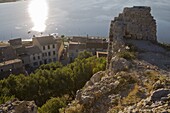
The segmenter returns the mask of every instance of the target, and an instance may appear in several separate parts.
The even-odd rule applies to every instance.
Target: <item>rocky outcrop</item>
[[[154,50],[156,57],[158,49],[156,48],[152,48],[150,41],[157,42],[156,33],[156,22],[153,18],[150,12],[152,8],[148,7],[137,7],[135,6],[131,8],[125,8],[123,12],[111,22],[110,32],[109,37],[109,44],[107,61],[107,67],[106,71],[96,73],[92,77],[81,90],[77,91],[76,95],[76,99],[66,108],[64,113],[77,113],[77,111],[80,113],[170,113],[170,75],[169,71],[159,67],[159,66],[149,62],[146,60],[141,60],[138,55],[148,48],[152,51]],[[127,44],[127,40],[123,38],[137,39],[144,40],[150,42],[148,47],[144,46],[140,47],[141,43],[137,44],[140,48],[133,48],[137,50],[134,50],[131,48],[136,46]],[[159,51],[163,51],[160,48]],[[151,59],[153,57],[148,57]]]
[[[88,87],[91,86],[100,81],[105,74],[105,72],[104,71],[100,71],[98,72],[92,76],[88,82],[86,83],[84,87]]]
[[[131,64],[132,63],[123,58],[120,58],[116,56],[112,58],[111,62],[111,66],[110,66],[112,71],[116,73],[120,71],[127,70],[130,68]]]
[[[36,106],[34,101],[20,101],[16,99],[14,99],[14,100],[6,102],[5,104],[0,105],[0,113],[37,113],[37,106]]]
[[[155,91],[154,91],[151,96],[150,98],[152,98],[150,100],[154,102],[163,100],[167,100],[170,99],[170,89],[159,89]]]
[[[126,106],[124,110],[119,112],[120,113],[135,113],[139,112],[146,113],[144,112],[153,113],[169,113],[170,111],[170,89],[159,89],[157,90],[152,92],[151,96],[145,99],[143,99],[139,102],[136,104],[132,106],[127,107]]]
[[[113,113],[117,112],[121,113],[140,112],[147,112],[147,111],[155,113],[167,111],[169,110],[170,101],[169,99],[170,79],[169,75],[165,76],[163,71],[159,70],[158,69],[157,67],[146,62],[137,60],[129,60],[129,61],[123,58],[119,58],[117,57],[112,62],[113,66],[111,70],[107,73],[103,71],[104,72],[99,72],[94,75],[93,76],[90,81],[87,82],[85,86],[81,90],[77,91],[76,96],[74,103],[70,104],[68,108],[65,109],[65,113],[73,113],[78,111],[76,110],[80,110],[80,107],[76,107],[81,105],[81,111],[79,112],[84,113]],[[75,110],[72,112],[70,112],[70,109]],[[115,66],[118,65],[118,67]]]

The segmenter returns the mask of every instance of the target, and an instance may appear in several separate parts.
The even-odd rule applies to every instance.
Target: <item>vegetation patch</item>
[[[84,106],[75,101],[74,101],[72,105],[70,106],[68,107],[70,108],[66,108],[60,109],[60,113],[83,113],[84,109]]]
[[[128,60],[132,60],[137,58],[135,57],[137,57],[135,52],[131,51],[123,51],[119,53],[118,52],[118,56],[121,58],[124,58]]]
[[[170,79],[169,81],[165,76],[160,74],[156,71],[152,70],[148,70],[144,72],[144,76],[146,76],[147,80],[144,84],[148,91],[149,92],[153,90],[154,89],[155,90],[159,88],[164,88],[165,86],[169,86],[168,83],[170,83]],[[158,85],[153,85],[158,82],[159,82]]]
[[[139,87],[139,85],[137,84],[135,84],[134,87],[130,92],[127,97],[126,97],[122,100],[122,104],[128,105],[132,105],[135,104],[141,100],[141,93]]]
[[[64,97],[60,98],[52,98],[49,100],[40,108],[38,110],[39,113],[59,113],[59,109],[65,107],[66,107],[67,103],[66,98]]]
[[[104,71],[106,66],[106,59],[104,58],[88,57],[87,53],[83,53],[85,54],[78,58],[72,63],[66,66],[64,66],[58,62],[44,65],[40,66],[36,71],[28,76],[22,75],[11,75],[7,78],[2,80],[0,80],[0,104],[2,104],[11,99],[15,97],[19,99],[20,100],[25,100],[27,101],[34,100],[36,104],[39,107],[41,107],[40,110],[43,113],[43,111],[47,111],[47,113],[52,113],[51,110],[53,111],[54,109],[53,110],[52,106],[55,106],[55,111],[57,109],[65,106],[65,102],[67,100],[67,104],[68,103],[73,99],[75,98],[76,91],[82,88],[88,80],[90,80],[91,76],[98,71]],[[65,100],[63,98],[64,94],[68,96],[68,101],[67,99]],[[52,104],[56,102],[56,107],[55,104]]]

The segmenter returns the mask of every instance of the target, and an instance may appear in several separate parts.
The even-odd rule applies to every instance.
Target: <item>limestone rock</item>
[[[36,106],[34,101],[20,101],[16,99],[14,99],[14,100],[6,102],[5,104],[0,105],[0,113],[37,113],[37,106]]]
[[[116,72],[114,73],[121,71],[123,71],[129,69],[129,68],[131,65],[131,63],[125,59],[123,58],[113,57],[111,63],[112,63],[111,66],[112,64],[111,68],[112,66],[112,71]]]
[[[139,112],[143,112],[141,113],[145,112],[160,113],[169,113],[170,111],[170,107],[169,103],[170,105],[169,101],[170,101],[168,94],[169,96],[169,93],[170,89],[159,89],[155,91],[154,90],[150,97],[147,98],[142,100],[135,105],[127,107],[125,107],[123,111],[120,111],[125,113],[136,112],[134,113]]]
[[[103,77],[105,73],[102,71],[100,71],[98,72],[92,76],[90,80],[86,83],[84,87],[87,87],[92,85],[100,81],[102,77]]]

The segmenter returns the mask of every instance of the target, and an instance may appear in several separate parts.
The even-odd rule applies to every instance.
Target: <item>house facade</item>
[[[73,37],[69,43],[68,42],[67,52],[67,56],[69,60],[69,62],[71,62],[77,57],[80,52],[84,51],[88,51],[92,53],[94,55],[96,55],[97,52],[107,52],[108,44],[107,40],[105,39],[100,38],[88,37]]]
[[[14,48],[8,45],[9,46],[0,46],[0,62],[6,61],[9,60],[16,59],[17,57],[17,56],[16,52]]]
[[[18,59],[12,59],[14,60],[3,61],[5,62],[0,62],[0,79],[1,79],[10,75],[10,74],[14,74],[17,75],[22,73],[25,74],[25,68],[23,66],[22,60]]]
[[[58,56],[57,45],[55,38],[52,36],[43,36],[39,37],[34,37],[33,40],[33,46],[37,46],[40,50],[42,53],[42,63],[45,64],[52,62],[56,62],[58,60]]]
[[[29,66],[33,67],[37,67],[43,64],[42,57],[42,53],[40,49],[36,46],[29,46],[31,47],[27,47],[26,49],[29,56],[29,60],[30,60]]]
[[[29,67],[30,61],[29,55],[28,55],[25,47],[22,43],[22,39],[20,38],[15,38],[17,39],[12,39],[8,41],[8,42],[12,48],[16,51],[17,57],[18,58],[22,60],[23,65],[27,67],[28,65]]]

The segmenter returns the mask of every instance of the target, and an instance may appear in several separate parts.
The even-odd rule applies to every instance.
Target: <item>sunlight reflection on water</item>
[[[39,32],[44,32],[46,29],[46,21],[48,18],[48,5],[46,0],[31,0],[28,7],[28,12],[31,19],[34,25],[32,29],[31,30]]]

